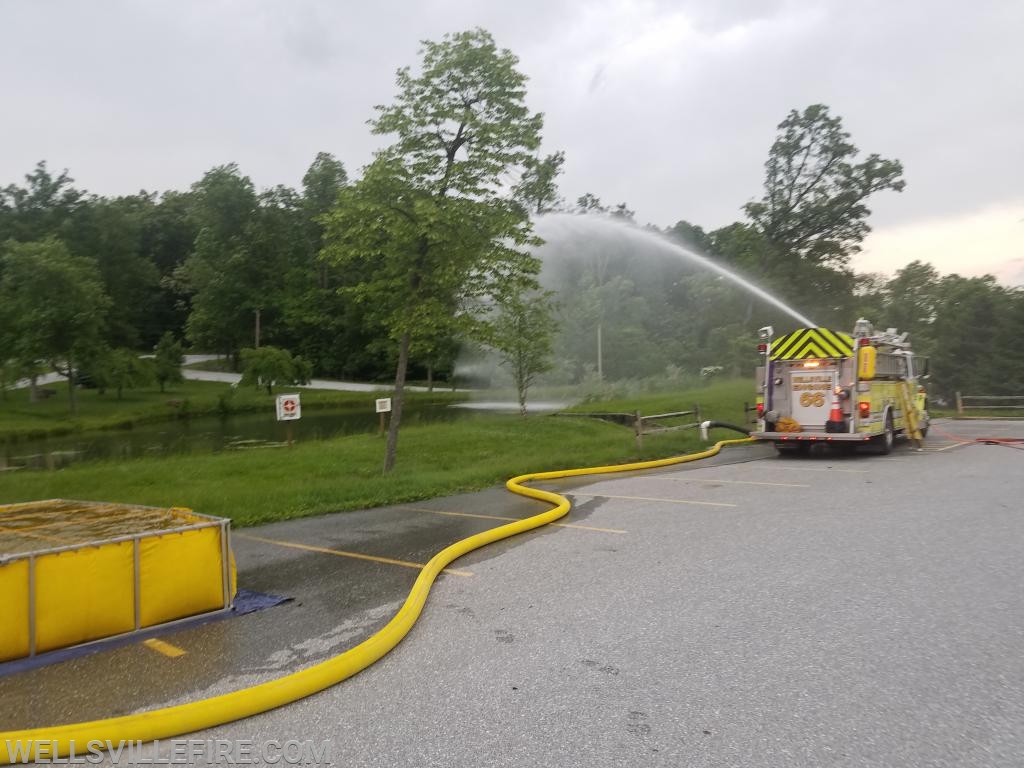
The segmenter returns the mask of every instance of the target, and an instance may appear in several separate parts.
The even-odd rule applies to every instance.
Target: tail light
[[[865,347],[865,346],[869,346],[871,342],[869,338],[863,337],[865,338],[860,338],[858,341],[858,346]]]
[[[758,416],[759,417],[763,416],[764,410],[764,403],[759,401],[756,405],[757,412]]]
[[[859,414],[862,418],[870,415],[871,410],[871,406],[870,402],[864,401],[860,401],[858,404],[858,410]]]
[[[763,354],[767,352],[768,347],[766,343],[759,343],[757,346],[758,352]]]

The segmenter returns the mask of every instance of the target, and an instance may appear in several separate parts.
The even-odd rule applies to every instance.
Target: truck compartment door
[[[836,385],[838,371],[834,368],[809,368],[807,369],[794,369],[790,376],[790,401],[791,415],[805,430],[819,428],[823,430],[829,414],[833,389]]]

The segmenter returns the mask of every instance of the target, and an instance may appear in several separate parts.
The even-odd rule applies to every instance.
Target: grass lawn
[[[386,476],[381,475],[384,441],[373,435],[357,435],[281,448],[203,455],[86,463],[51,472],[20,471],[0,473],[0,504],[47,498],[63,498],[187,506],[200,512],[231,518],[239,526],[329,512],[406,502],[490,486],[523,472],[621,462],[690,452],[704,447],[695,429],[645,436],[643,450],[637,451],[631,429],[587,418],[478,414],[453,422],[408,426],[401,431],[396,471]],[[657,395],[600,406],[600,410],[641,410],[645,413],[689,407],[696,396],[707,418],[736,421],[742,410],[742,397],[735,397],[749,388],[729,382],[675,396]],[[719,433],[718,439],[737,435]]]
[[[702,418],[727,422],[742,426],[745,420],[743,409],[743,403],[753,404],[755,399],[755,385],[752,379],[735,379],[715,382],[702,387],[692,388],[677,392],[644,394],[626,398],[584,403],[571,407],[567,412],[586,413],[632,413],[638,409],[644,415],[690,410],[699,403]]]
[[[46,386],[57,394],[37,403],[30,403],[28,389],[8,391],[5,398],[0,398],[0,442],[67,433],[80,430],[125,428],[137,424],[172,419],[187,415],[205,415],[265,410],[273,412],[274,398],[262,390],[251,387],[233,388],[227,383],[186,381],[169,387],[163,394],[155,387],[125,390],[121,400],[112,389],[101,395],[95,390],[78,390],[78,416],[72,417],[69,411],[67,384],[63,382]],[[332,408],[372,409],[377,393],[301,389],[303,409]],[[444,403],[457,402],[465,397],[443,390],[432,393],[409,393],[409,403]],[[289,388],[276,388],[275,393],[285,392]]]

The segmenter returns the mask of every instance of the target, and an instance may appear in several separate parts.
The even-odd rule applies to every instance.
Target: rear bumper
[[[777,442],[851,442],[860,443],[867,442],[878,435],[855,433],[794,432],[752,432],[750,437],[757,440],[763,440]]]

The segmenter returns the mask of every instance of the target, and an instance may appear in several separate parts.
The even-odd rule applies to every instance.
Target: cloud
[[[763,166],[778,124],[790,110],[823,101],[833,107],[861,149],[904,161],[908,190],[871,200],[879,231],[925,218],[954,219],[1017,199],[1024,153],[1017,133],[1024,120],[1024,92],[1017,81],[1024,65],[1018,30],[1024,27],[1024,3],[978,0],[967,7],[949,0],[799,2],[795,0],[522,0],[516,3],[483,3],[478,0],[384,0],[361,4],[321,0],[163,0],[92,3],[54,0],[44,3],[0,3],[0,67],[10,75],[5,86],[5,139],[0,145],[0,185],[18,180],[39,158],[69,169],[82,187],[103,194],[186,187],[213,165],[236,160],[260,187],[297,183],[318,150],[331,151],[354,173],[383,141],[366,128],[374,105],[393,99],[395,68],[416,64],[419,41],[477,25],[491,30],[500,45],[513,49],[530,78],[528,100],[533,109],[545,112],[545,151],[566,150],[565,198],[592,191],[607,202],[627,202],[641,221],[665,226],[684,218],[710,229],[738,219],[742,204],[761,195]]]
[[[959,216],[920,220],[906,224],[886,227],[873,232],[865,241],[864,251],[854,259],[854,267],[860,271],[879,272],[890,274],[913,260],[931,262],[941,273],[956,273],[966,276],[993,275],[1006,285],[1024,287],[1024,198],[1015,203],[997,205]]]

